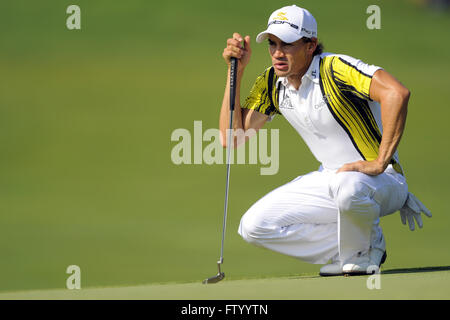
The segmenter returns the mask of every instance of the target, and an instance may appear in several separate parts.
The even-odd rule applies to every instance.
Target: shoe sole
[[[375,269],[372,273],[368,273],[363,271],[359,271],[345,272],[341,273],[345,276],[351,276],[364,275],[368,275],[375,274]],[[383,255],[379,265],[378,267],[380,268],[382,264],[386,261],[387,257],[387,255],[386,250]]]
[[[340,276],[344,275],[344,273],[319,273],[320,276],[325,277]]]

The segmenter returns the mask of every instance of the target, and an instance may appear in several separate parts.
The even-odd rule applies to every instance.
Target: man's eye
[[[276,44],[272,41],[270,40],[269,39],[268,43],[271,47],[272,46]]]

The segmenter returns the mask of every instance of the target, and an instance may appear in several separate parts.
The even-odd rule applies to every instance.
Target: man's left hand
[[[369,175],[375,176],[380,174],[383,173],[386,168],[383,164],[375,160],[371,161],[365,161],[362,160],[354,162],[345,164],[336,172],[355,171],[360,172]]]
[[[400,210],[401,222],[405,225],[408,220],[408,224],[411,231],[414,231],[415,227],[415,223],[414,221],[415,219],[420,229],[424,226],[422,221],[421,214],[422,213],[431,218],[432,216],[431,212],[424,206],[424,204],[411,193],[409,191],[408,195],[407,200],[404,205]]]

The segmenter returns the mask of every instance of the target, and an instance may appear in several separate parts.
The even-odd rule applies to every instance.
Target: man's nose
[[[279,48],[276,48],[273,54],[273,57],[276,58],[283,58],[285,55],[283,51],[282,52],[281,48],[277,47]]]

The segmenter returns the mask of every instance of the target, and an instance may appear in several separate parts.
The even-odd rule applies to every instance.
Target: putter
[[[203,284],[209,284],[216,283],[222,280],[225,276],[224,272],[221,271],[221,264],[223,264],[224,241],[225,237],[226,227],[227,214],[228,202],[229,180],[230,172],[230,154],[231,148],[233,116],[234,110],[236,91],[236,78],[237,66],[238,62],[236,58],[232,57],[231,59],[230,78],[230,122],[228,135],[228,139],[227,150],[228,148],[227,157],[226,182],[225,199],[223,225],[221,247],[221,253],[219,261],[217,261],[218,269],[218,274],[212,277],[208,278],[203,281]]]

